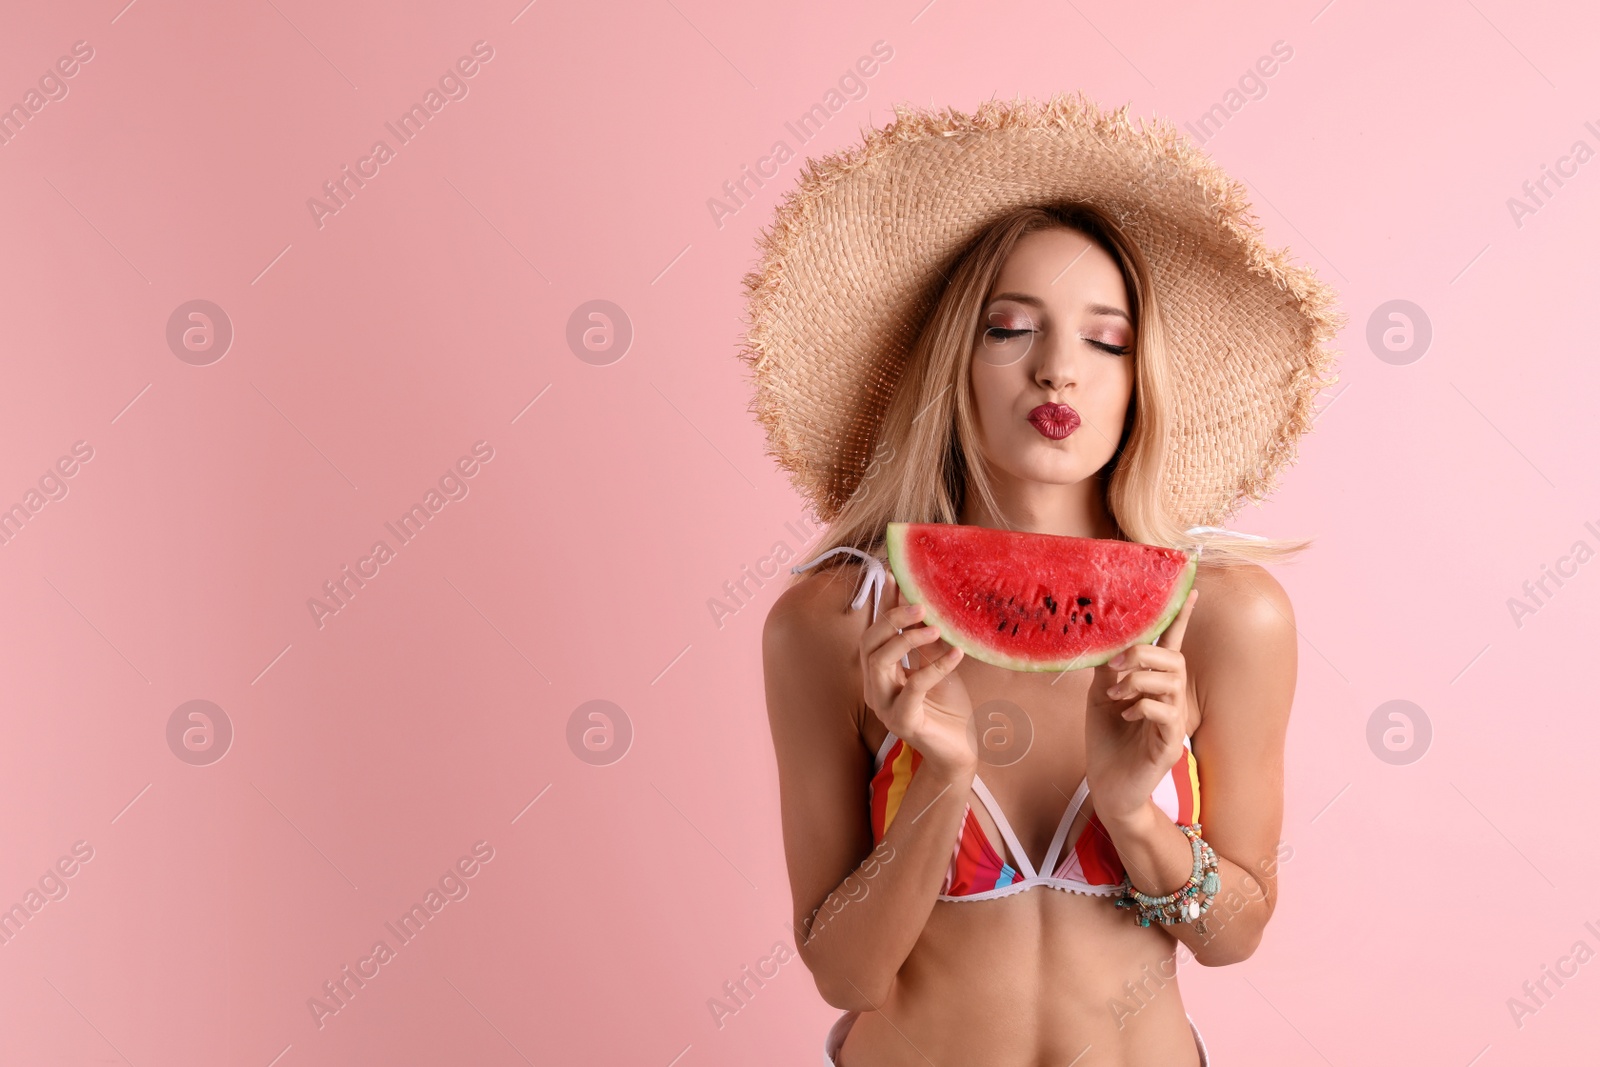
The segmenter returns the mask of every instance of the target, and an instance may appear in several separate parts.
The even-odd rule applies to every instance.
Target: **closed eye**
[[[1021,335],[1037,332],[1029,329],[1008,329],[997,327],[990,327],[985,330],[985,335],[1000,340],[1005,340]],[[1129,346],[1118,346],[1103,342],[1091,340],[1088,343],[1116,355],[1127,355],[1131,350]]]

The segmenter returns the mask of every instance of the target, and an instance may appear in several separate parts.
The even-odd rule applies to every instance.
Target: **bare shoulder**
[[[847,564],[807,574],[778,595],[763,625],[763,652],[769,683],[803,682],[807,690],[826,689],[859,694],[859,650],[862,633],[868,625],[872,609],[870,602],[857,611],[850,605],[864,577],[861,566]]]
[[[856,647],[871,611],[870,603],[859,610],[851,609],[851,603],[864,576],[861,567],[848,564],[809,573],[782,591],[769,611],[763,627],[763,645],[819,651],[842,644],[852,649]]]
[[[1252,563],[1224,565],[1201,563],[1194,586],[1200,591],[1183,642],[1183,652],[1201,689],[1215,687],[1223,674],[1245,671],[1272,661],[1292,663],[1297,646],[1294,613],[1290,598],[1276,578],[1265,567]]]
[[[1253,563],[1223,565],[1202,562],[1196,573],[1195,586],[1201,593],[1194,607],[1189,631],[1198,636],[1266,637],[1283,628],[1293,631],[1293,609],[1288,595],[1276,578],[1264,567]]]

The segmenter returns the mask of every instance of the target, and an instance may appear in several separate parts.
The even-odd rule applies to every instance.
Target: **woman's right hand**
[[[952,775],[975,773],[978,762],[972,723],[973,709],[966,687],[954,670],[964,653],[941,639],[939,629],[922,623],[924,607],[903,602],[892,572],[886,574],[882,600],[889,607],[862,633],[861,660],[865,701],[887,728],[919,753],[937,771]],[[908,655],[913,667],[909,672],[900,661]]]

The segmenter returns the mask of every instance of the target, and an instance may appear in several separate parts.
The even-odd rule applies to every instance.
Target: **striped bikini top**
[[[1091,895],[1116,895],[1126,872],[1099,815],[1093,812],[1072,848],[1061,854],[1067,834],[1089,792],[1086,778],[1081,782],[1067,806],[1042,864],[1036,871],[991,792],[975,774],[972,787],[994,821],[1020,870],[1005,861],[1002,851],[991,842],[969,803],[940,892],[939,900],[966,901],[1004,897],[1039,885]],[[881,841],[898,812],[911,779],[923,756],[890,732],[880,748],[868,793],[874,844]],[[1185,738],[1184,753],[1151,795],[1158,807],[1177,823],[1199,822],[1200,796],[1197,764]]]
[[[961,902],[1005,897],[1040,885],[1078,893],[1103,896],[1118,894],[1126,871],[1103,823],[1094,812],[1072,848],[1061,854],[1069,831],[1089,792],[1087,778],[1080,782],[1068,804],[1040,867],[1036,870],[988,787],[974,774],[972,788],[992,818],[1017,866],[1012,866],[988,836],[969,802],[938,899]],[[874,845],[880,843],[899,811],[911,779],[922,759],[921,754],[890,732],[876,754],[874,773],[867,790]],[[1183,753],[1151,794],[1158,807],[1177,823],[1191,824],[1200,822],[1199,769],[1186,737]],[[850,606],[858,610],[873,596],[873,621],[886,574],[881,561],[867,553],[842,545],[790,570],[797,573],[840,551],[859,556],[867,562],[868,573]],[[1211,527],[1191,527],[1189,533],[1217,531],[1248,539],[1255,536]],[[901,662],[910,669],[909,654]]]

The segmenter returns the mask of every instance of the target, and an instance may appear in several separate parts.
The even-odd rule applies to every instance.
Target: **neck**
[[[1030,532],[1091,538],[1112,539],[1118,536],[1117,526],[1105,505],[1103,480],[1097,475],[1072,484],[1051,484],[1015,478],[1000,471],[991,476],[991,489],[1005,518],[996,515],[969,490],[958,519],[962,524]]]

